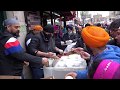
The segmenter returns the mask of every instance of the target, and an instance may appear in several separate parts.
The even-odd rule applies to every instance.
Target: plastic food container
[[[44,67],[46,66],[43,67],[44,73],[44,77],[47,77],[52,76],[56,79],[65,79],[65,76],[67,73],[79,70],[83,70],[87,68],[72,67],[74,68],[61,67]]]
[[[65,75],[69,73],[70,72],[72,72],[80,70],[85,70],[87,66],[87,64],[85,60],[81,59],[80,58],[80,57],[75,54],[73,55],[69,55],[69,60],[67,56],[65,56],[61,57],[60,62],[59,60],[55,60],[49,59],[49,63],[50,61],[49,66],[50,67],[45,67],[44,65],[43,69],[44,73],[44,78],[51,76],[52,76],[56,79],[65,79]],[[64,60],[65,64],[64,66],[64,63],[62,62],[64,58],[65,62]],[[81,61],[77,62],[79,58],[79,60]],[[70,61],[73,60],[74,60],[74,62]],[[72,66],[75,65],[77,66]],[[61,61],[61,65],[60,63]]]

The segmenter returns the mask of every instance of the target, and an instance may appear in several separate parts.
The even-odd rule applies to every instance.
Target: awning
[[[63,18],[61,18],[61,17],[65,17],[65,21],[68,21],[73,19],[76,15],[76,11],[54,11],[59,14],[61,19],[63,22]]]

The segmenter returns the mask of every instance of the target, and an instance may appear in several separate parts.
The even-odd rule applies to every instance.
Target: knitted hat
[[[48,25],[45,26],[43,30],[49,33],[54,33],[54,29],[53,25],[48,24]]]
[[[19,23],[18,19],[17,21],[16,18],[11,18],[4,20],[3,23],[4,26],[16,24],[20,24]]]

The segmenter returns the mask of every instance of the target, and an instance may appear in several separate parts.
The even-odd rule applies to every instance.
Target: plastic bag
[[[72,48],[76,45],[77,42],[70,44],[69,46],[68,44],[64,51],[64,53],[66,53],[70,52]]]

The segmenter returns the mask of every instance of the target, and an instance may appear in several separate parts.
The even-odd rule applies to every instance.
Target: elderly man
[[[9,18],[11,19],[6,19],[3,23],[3,24],[5,28],[6,29],[2,32],[0,32],[0,79],[20,79],[22,75],[23,66],[23,62],[25,61],[29,62],[33,62],[42,65],[40,66],[46,65],[48,64],[48,60],[47,58],[43,58],[35,56],[25,53],[23,49],[20,44],[20,43],[17,39],[17,38],[19,35],[19,30],[20,26],[19,21],[14,18]]]

